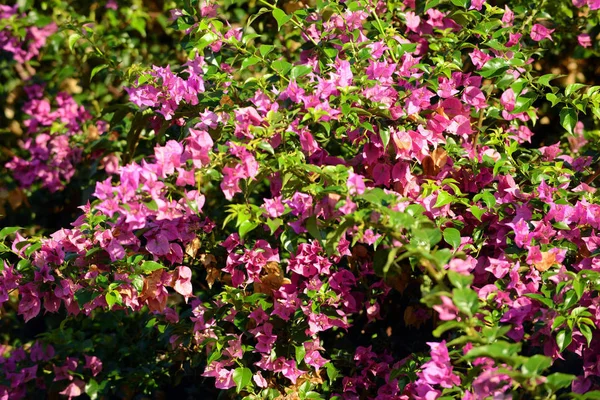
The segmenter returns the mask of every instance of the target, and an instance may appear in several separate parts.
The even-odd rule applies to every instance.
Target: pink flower
[[[173,288],[180,294],[184,297],[187,303],[187,299],[193,296],[193,290],[191,282],[192,272],[189,267],[185,266],[178,266],[173,278],[174,282],[175,282]]]
[[[406,21],[407,31],[412,31],[416,33],[418,33],[418,29],[421,21],[420,22],[420,17],[418,16],[413,12],[412,11],[408,11],[405,15]]]
[[[555,29],[549,29],[544,26],[540,24],[534,24],[531,31],[530,35],[532,39],[533,40],[537,42],[538,42],[544,39],[550,39],[552,42],[551,33],[555,31],[553,30]]]
[[[109,9],[118,10],[118,3],[114,0],[108,0],[105,6],[106,9]]]
[[[515,108],[516,97],[514,92],[511,88],[506,89],[501,96],[500,101],[505,110],[510,112],[511,111]]]
[[[85,363],[85,368],[89,368],[92,372],[92,376],[96,377],[95,376],[102,371],[103,366],[102,362],[98,357],[94,356],[89,356],[85,355],[86,365]]]
[[[309,155],[309,156],[313,154],[320,149],[320,147],[311,134],[307,129],[304,129],[299,132],[300,143],[303,151]]]
[[[492,57],[484,53],[476,47],[469,55],[474,66],[478,69],[480,69],[484,66],[486,62],[492,58]]]
[[[30,320],[39,314],[41,307],[41,300],[38,293],[36,288],[33,286],[33,282],[25,285],[20,288],[21,297],[22,297],[18,307],[18,314],[23,315],[25,322]]]
[[[265,388],[269,385],[268,384],[266,380],[262,375],[260,371],[258,371],[254,376],[253,374],[253,379],[257,386],[261,388]]]
[[[261,207],[266,211],[267,215],[271,218],[276,218],[282,215],[285,211],[285,207],[281,200],[281,195],[272,199],[264,199],[264,203]]]
[[[365,189],[365,184],[362,175],[356,174],[352,171],[349,171],[349,175],[347,181],[347,185],[350,195],[360,195],[364,193]]]
[[[336,59],[334,67],[336,72],[332,73],[332,77],[337,87],[346,87],[351,85],[353,78],[353,74],[351,70],[349,61],[345,60]]]
[[[422,366],[422,371],[418,375],[421,380],[430,385],[439,385],[444,388],[450,388],[457,385],[460,385],[460,378],[453,373],[453,368],[451,364],[445,341],[439,343],[431,342],[426,343],[431,347],[431,360]]]
[[[286,360],[282,357],[281,357],[274,361],[274,372],[279,372],[295,384],[297,380],[305,371],[299,370],[296,366],[296,361],[292,360]]]
[[[577,40],[578,38],[578,43],[583,47],[588,48],[586,47],[591,47],[592,43],[590,35],[586,33],[585,33],[578,35]]]
[[[497,368],[486,368],[473,382],[473,392],[476,399],[484,399],[492,396],[495,398],[504,398],[504,394],[510,389],[511,378],[508,375],[497,372]]]
[[[506,5],[505,6],[505,10],[504,14],[502,18],[503,26],[512,26],[514,18],[514,14],[512,10]]]
[[[85,382],[79,379],[76,379],[66,387],[60,394],[66,396],[70,399],[74,397],[77,397],[83,394],[85,386]]]
[[[478,88],[474,86],[469,86],[464,89],[462,97],[463,101],[468,104],[474,106],[476,110],[480,111],[479,110],[488,106],[486,102],[486,98],[482,91]]]
[[[163,178],[173,174],[176,168],[179,168],[182,164],[183,145],[174,140],[169,140],[165,146],[157,146],[155,149],[155,153],[157,172],[156,170],[157,175]]]
[[[481,10],[483,5],[486,1],[487,0],[472,0],[471,3],[469,10],[474,9],[479,11]]]
[[[458,314],[458,310],[454,304],[451,299],[446,296],[441,296],[442,304],[440,305],[433,306],[433,309],[439,313],[439,319],[443,321],[448,321],[456,319]]]

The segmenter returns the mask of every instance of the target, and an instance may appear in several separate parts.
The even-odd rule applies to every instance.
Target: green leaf
[[[323,240],[322,239],[321,234],[319,230],[317,225],[317,221],[315,216],[312,216],[306,220],[306,222],[305,226],[307,230],[311,236],[319,241]]]
[[[586,284],[580,279],[575,279],[573,282],[573,288],[577,296],[577,300],[581,299],[582,296],[584,292]]]
[[[145,261],[145,262],[141,264],[140,269],[141,272],[145,274],[149,274],[159,269],[161,269],[165,268],[165,266],[154,261]]]
[[[447,275],[449,279],[453,286],[459,289],[466,288],[470,286],[473,281],[474,277],[473,275],[465,275],[448,269]]]
[[[577,301],[578,300],[576,292],[573,290],[568,290],[565,294],[561,307],[564,311],[572,307]]]
[[[94,400],[98,398],[99,385],[98,384],[93,378],[90,378],[88,382],[86,383],[85,388],[85,393],[89,396],[91,400]]]
[[[559,115],[561,124],[569,133],[573,134],[575,126],[577,122],[577,111],[570,107],[566,107],[561,110]]]
[[[552,85],[550,83],[551,80],[558,78],[558,76],[554,74],[546,74],[541,76],[537,79],[537,80],[539,84],[544,85],[542,86],[552,87]]]
[[[263,44],[264,45],[260,45],[259,50],[260,53],[263,58],[269,53],[273,50],[274,46],[273,45],[269,45]]]
[[[253,376],[252,372],[249,368],[239,367],[234,370],[233,375],[233,380],[236,384],[236,393],[240,393],[243,388],[247,386],[250,382]]]
[[[449,244],[455,249],[456,249],[460,246],[461,242],[461,235],[459,230],[455,228],[446,228],[443,232],[443,237],[445,241]]]
[[[453,330],[459,328],[464,328],[465,324],[464,322],[454,321],[447,321],[437,327],[432,333],[434,337],[438,338],[442,336],[445,332],[449,330]]]
[[[195,46],[199,53],[201,54],[205,47],[206,47],[214,42],[220,38],[213,32],[208,32],[199,39]]]
[[[2,240],[6,238],[8,236],[16,232],[21,229],[23,229],[20,227],[6,227],[0,230],[0,240]]]
[[[259,148],[273,155],[275,154],[274,150],[271,144],[267,142],[262,142],[258,144],[258,148]]]
[[[552,326],[552,328],[553,330],[563,325],[566,320],[566,317],[562,316],[557,316],[554,320]]]
[[[523,295],[525,296],[534,299],[538,301],[547,307],[551,309],[555,307],[554,301],[551,299],[546,297],[541,294],[537,293],[527,293]]]
[[[451,203],[454,199],[455,197],[447,192],[443,190],[439,190],[437,198],[436,201],[434,205],[435,208],[444,206],[445,205]]]
[[[260,58],[253,56],[246,58],[242,61],[241,68],[241,70],[243,70],[250,66],[254,65],[260,62],[261,60]]]
[[[496,200],[495,196],[491,193],[486,191],[482,193],[482,197],[488,208],[493,208],[496,204]]]
[[[549,357],[541,355],[534,355],[527,360],[521,367],[523,374],[530,376],[536,376],[541,375],[541,373],[552,365],[552,359]]]
[[[84,305],[89,302],[93,299],[93,293],[86,289],[80,289],[75,292],[74,297],[78,304],[81,309]]]
[[[137,293],[141,293],[143,289],[143,285],[144,281],[141,275],[136,274],[131,276],[130,277],[133,287],[139,292]]]
[[[290,77],[295,80],[298,78],[308,74],[313,70],[311,66],[305,65],[297,65],[292,68],[290,72]]]
[[[109,309],[112,309],[115,304],[120,305],[122,304],[122,297],[120,293],[115,291],[111,291],[105,294],[105,299],[109,307]]]
[[[481,218],[485,212],[485,210],[477,206],[473,205],[469,208],[469,209],[473,216],[479,220],[480,222],[481,220]]]
[[[461,7],[466,8],[467,5],[469,0],[451,0],[451,2],[453,5]]]
[[[248,220],[244,220],[240,225],[238,229],[238,232],[240,236],[240,238],[244,238],[248,233],[255,229],[258,225],[258,223]]]
[[[291,15],[287,15],[284,11],[278,8],[274,8],[272,12],[273,17],[276,19],[278,26],[278,31],[280,31],[282,26],[289,21],[292,17]]]
[[[491,344],[477,347],[475,347],[469,351],[465,357],[467,359],[472,359],[480,357],[488,357],[501,359],[505,360],[513,356],[518,354],[521,348],[521,343],[511,343],[504,341],[499,340]]]
[[[473,290],[469,288],[463,288],[459,289],[454,289],[452,299],[457,308],[462,312],[470,316],[471,316],[477,312],[479,306],[477,293]]]
[[[74,33],[68,36],[68,45],[70,50],[72,51],[76,42],[83,36],[79,33]]]
[[[537,95],[533,92],[529,92],[521,96],[518,96],[515,102],[515,106],[511,113],[518,114],[526,111],[532,106],[533,102],[537,99]]]
[[[292,68],[292,64],[286,61],[282,60],[278,60],[271,63],[272,68],[280,74],[282,75],[286,75],[290,70]]]
[[[278,228],[283,224],[283,220],[281,218],[277,218],[275,219],[268,219],[267,221],[267,225],[270,229],[272,236]]]
[[[590,326],[585,324],[578,324],[579,330],[581,333],[586,339],[588,347],[589,347],[592,339],[593,338],[593,334],[592,330]]]
[[[306,354],[306,350],[304,346],[302,345],[298,345],[300,346],[294,346],[295,348],[295,355],[297,364],[300,365],[300,364],[304,359]]]
[[[331,384],[332,383],[336,380],[339,375],[339,373],[335,367],[331,362],[329,362],[324,366],[326,367],[327,375],[329,379],[329,383]]]
[[[423,9],[423,12],[425,12],[430,9],[435,7],[441,3],[441,0],[426,0],[425,3],[426,3]]]
[[[379,130],[379,134],[382,141],[384,150],[387,149],[390,139],[390,130],[386,128],[382,128]]]
[[[144,37],[146,37],[146,20],[143,18],[138,18],[140,17],[136,18],[132,18],[130,25],[136,30]]]
[[[572,332],[570,331],[564,330],[560,330],[556,336],[556,340],[557,344],[559,347],[560,352],[564,351],[571,343],[572,341]]]
[[[558,96],[553,93],[547,93],[546,95],[546,99],[551,102],[552,107],[556,106],[560,100]]]
[[[107,68],[108,68],[108,64],[101,64],[103,65],[99,65],[93,68],[90,75],[90,80],[99,72]]]
[[[586,85],[579,83],[575,83],[573,84],[569,84],[565,89],[565,95],[568,96],[569,96],[573,93],[586,86]]]
[[[494,57],[489,60],[483,65],[482,69],[478,72],[481,76],[485,78],[489,78],[502,75],[505,71],[509,69],[510,65],[508,61],[502,58],[498,58]]]
[[[429,248],[433,247],[442,240],[442,235],[441,231],[437,228],[420,228],[412,230],[412,235],[413,239],[411,242],[415,241],[415,245],[422,247]]]
[[[553,374],[546,376],[546,385],[550,386],[554,391],[570,386],[572,382],[576,378],[574,375],[561,373],[553,373]]]
[[[143,74],[139,76],[137,80],[137,85],[139,86],[147,82],[154,77],[150,74]]]
[[[32,263],[27,259],[22,259],[17,263],[16,267],[17,271],[22,272],[29,270],[32,266]]]

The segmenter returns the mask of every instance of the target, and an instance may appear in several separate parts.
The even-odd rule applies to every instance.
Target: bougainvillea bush
[[[1,120],[0,191],[0,399],[61,398],[427,399],[600,398],[600,198],[596,195],[600,165],[599,0],[494,1],[490,0],[321,1],[269,1],[103,2],[64,2],[58,1],[0,5]]]

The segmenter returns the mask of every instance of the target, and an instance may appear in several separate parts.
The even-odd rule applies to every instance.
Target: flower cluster
[[[39,182],[42,187],[52,192],[63,189],[65,184],[71,180],[82,157],[82,149],[73,141],[72,137],[81,133],[82,125],[91,118],[90,114],[68,94],[64,92],[58,93],[55,99],[56,108],[52,110],[52,104],[44,95],[44,87],[39,85],[33,85],[25,88],[28,98],[23,107],[22,111],[30,117],[22,123],[27,128],[26,139],[20,143],[21,149],[28,153],[27,157],[14,156],[5,166],[19,183],[21,187],[28,188]],[[98,129],[94,128],[96,134],[104,133]]]
[[[58,30],[57,25],[53,22],[42,27],[25,25],[24,30],[24,34],[18,31],[23,18],[18,11],[18,4],[13,6],[5,5],[0,5],[0,20],[3,25],[3,29],[0,33],[0,50],[11,53],[14,60],[19,63],[24,63],[32,59],[40,54],[40,50],[44,47],[48,38]],[[16,22],[15,26],[11,25]]]
[[[133,349],[90,357],[98,343],[82,345],[78,354],[68,354],[52,329],[28,350],[14,350],[6,359],[4,397],[22,398],[29,381],[42,391],[49,382],[68,381],[58,391],[67,397],[108,395],[134,387],[145,393],[202,375],[205,387],[250,398],[435,399],[439,398],[552,397],[563,391],[585,393],[600,389],[598,323],[600,204],[597,194],[600,87],[577,82],[557,87],[541,54],[580,43],[577,52],[593,52],[592,25],[599,21],[597,2],[564,1],[562,14],[543,2],[540,11],[510,3],[501,8],[485,1],[415,2],[332,1],[298,8],[261,3],[266,6],[247,20],[221,3],[201,2],[200,7],[173,10],[170,21],[189,57],[171,65],[130,70],[134,83],[125,89],[132,105],[110,108],[112,132],[127,134],[103,160],[108,176],[94,182],[92,197],[72,225],[40,238],[11,228],[0,231],[0,304],[11,308],[26,321],[58,317],[105,338],[104,322],[112,321],[110,336],[134,334],[143,365]],[[50,191],[61,190],[87,152],[69,147],[94,121],[69,95],[57,94],[54,110],[40,86],[26,88],[27,137],[22,144],[30,159],[16,157],[6,165],[24,187],[38,181]],[[573,356],[581,360],[575,368],[566,364]],[[590,17],[588,26],[570,16]],[[548,12],[558,12],[556,21],[547,20]],[[109,129],[98,121],[97,134]]]

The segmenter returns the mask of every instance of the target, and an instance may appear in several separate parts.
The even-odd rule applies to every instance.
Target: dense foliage
[[[600,373],[600,198],[597,193],[600,158],[599,26],[599,0],[505,1],[482,0],[328,1],[195,1],[156,3],[34,1],[0,6],[0,151],[0,395],[0,399],[50,397],[131,398],[198,398],[375,399],[600,398]]]

